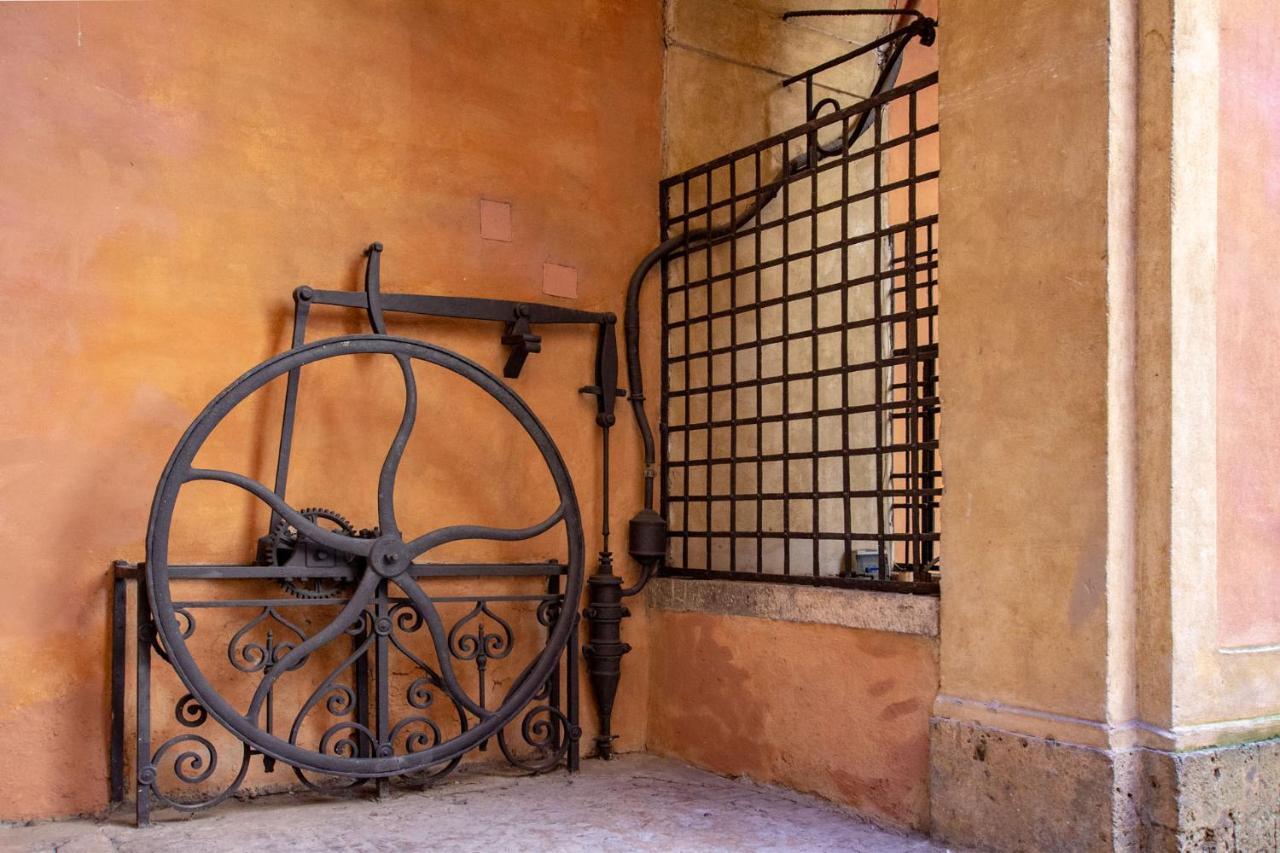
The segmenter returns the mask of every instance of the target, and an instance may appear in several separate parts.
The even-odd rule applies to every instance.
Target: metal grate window
[[[662,226],[667,237],[734,222],[762,203],[760,211],[729,236],[684,244],[663,263],[662,507],[671,531],[665,570],[668,575],[772,580],[934,592],[939,576],[938,500],[942,484],[938,440],[937,134],[935,73],[669,178],[661,184]],[[860,120],[871,122],[852,145],[840,146]]]

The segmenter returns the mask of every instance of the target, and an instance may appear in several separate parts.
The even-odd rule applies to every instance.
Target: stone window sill
[[[648,606],[657,610],[677,612],[695,612],[760,618],[791,622],[837,625],[851,628],[938,637],[939,598],[904,593],[819,587],[790,584],[657,577],[651,580],[646,590]]]

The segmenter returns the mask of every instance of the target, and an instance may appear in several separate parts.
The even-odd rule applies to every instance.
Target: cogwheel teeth
[[[347,585],[346,581],[333,578],[317,578],[292,577],[278,579],[279,585],[289,594],[302,599],[319,599],[332,597]],[[298,533],[286,519],[280,519],[274,527],[269,537],[267,555],[272,565],[284,565],[298,544]],[[326,520],[337,526],[339,533],[354,537],[358,535],[354,525],[338,512],[323,507],[307,507],[298,512],[310,521]]]

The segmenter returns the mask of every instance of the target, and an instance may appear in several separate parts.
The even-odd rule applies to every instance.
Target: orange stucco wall
[[[101,810],[106,800],[108,562],[116,557],[141,559],[149,501],[163,463],[183,429],[209,398],[243,370],[287,346],[293,286],[357,289],[363,245],[384,241],[386,290],[540,300],[544,261],[577,268],[581,308],[617,311],[630,264],[652,243],[656,228],[654,187],[659,174],[660,3],[616,0],[477,3],[429,2],[0,4],[0,325],[8,374],[0,421],[0,530],[9,545],[0,610],[0,820]],[[552,330],[515,387],[539,412],[568,459],[586,521],[588,555],[598,549],[598,444],[589,404],[575,390],[590,379],[591,334]],[[538,512],[497,481],[507,470],[520,479],[523,458],[492,445],[498,433],[480,430],[441,446],[455,468],[436,468],[407,487],[409,503],[428,511],[449,487],[449,511],[496,513],[474,521],[501,523]],[[638,605],[616,721],[622,750],[644,744],[644,609]],[[420,323],[399,330],[441,341],[496,370],[504,359],[496,330]],[[513,242],[481,241],[478,208],[482,196],[513,204]],[[363,330],[360,317],[318,314],[312,337]],[[615,469],[633,471],[638,452],[630,429],[615,440]],[[344,454],[361,446],[358,426],[318,449]],[[187,536],[197,551],[219,552],[222,541],[208,531]],[[250,474],[269,472],[270,453],[249,445]],[[634,510],[630,490],[618,490],[614,529]],[[439,423],[446,428],[480,413],[464,404]]]
[[[1274,345],[1280,322],[1280,290],[1275,283],[1280,264],[1280,102],[1280,30],[1271,5],[1260,0],[1237,3],[1221,19],[1220,44],[1217,325],[1218,331],[1219,593],[1221,642],[1229,646],[1280,643],[1280,439],[1280,348]]]
[[[814,793],[848,805],[879,821],[921,828],[928,822],[929,712],[938,681],[936,638],[817,624],[788,623],[750,617],[651,611],[652,690],[650,695],[649,750],[678,757],[723,774],[741,775]]]

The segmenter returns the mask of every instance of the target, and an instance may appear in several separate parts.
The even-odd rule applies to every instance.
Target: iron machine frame
[[[429,343],[387,335],[385,313],[502,323],[506,379],[519,377],[529,356],[542,350],[539,326],[560,324],[595,327],[594,383],[577,390],[593,397],[604,454],[603,545],[597,575],[612,576],[608,537],[608,441],[618,390],[615,315],[539,303],[381,292],[381,243],[368,247],[364,293],[298,287],[294,292],[292,347],[243,375],[205,408],[179,444],[158,486],[148,530],[148,561],[113,563],[110,786],[111,802],[125,799],[126,660],[132,626],[136,712],[135,805],[137,824],[148,824],[154,801],[188,812],[215,806],[240,790],[255,756],[268,773],[288,763],[300,784],[328,795],[349,795],[372,786],[383,795],[394,778],[416,785],[434,784],[457,768],[465,752],[495,744],[510,764],[528,773],[579,766],[578,604],[584,585],[582,523],[571,481],[557,448],[534,414],[505,383],[474,362]],[[515,529],[456,524],[408,540],[398,531],[394,495],[399,466],[417,415],[416,361],[447,370],[481,388],[520,423],[549,470],[559,495],[559,507],[535,526]],[[378,479],[378,526],[360,531],[331,509],[294,509],[286,500],[302,370],[306,365],[358,354],[389,356],[399,364],[405,383],[405,410]],[[192,481],[214,481],[238,487],[271,507],[270,523],[251,563],[241,565],[169,565],[167,549],[169,527],[180,487]],[[232,471],[196,469],[191,463],[205,438],[245,397],[280,376],[286,383],[273,488]],[[235,670],[255,680],[247,714],[206,677],[187,643],[197,630],[196,613],[244,609],[248,615],[226,644],[226,658]],[[565,528],[567,557],[545,563],[432,563],[424,558],[431,548],[465,539],[525,540],[557,527]],[[496,709],[488,700],[486,669],[512,653],[516,633],[497,609],[503,603],[533,607],[546,636],[544,649],[520,672]],[[276,682],[345,637],[350,649],[305,700],[284,737],[278,736]],[[184,731],[155,747],[152,743],[152,665],[156,656],[173,666],[187,689],[172,711]],[[420,579],[476,579],[497,577],[542,579],[541,593],[429,596],[417,585]],[[306,342],[307,325],[314,305],[365,311],[373,333]],[[184,581],[239,582],[272,580],[284,588],[281,596],[194,600],[174,592]],[[200,730],[212,717],[242,743],[239,767],[231,781],[212,793],[203,792],[219,763],[218,750]],[[585,646],[593,688],[616,688],[617,666],[609,666],[608,645]],[[388,656],[397,653],[410,660],[417,678],[404,687],[398,721]],[[309,714],[319,709],[337,719],[309,750],[297,740]],[[459,735],[447,739],[425,710],[439,697],[453,704]],[[308,632],[292,614],[299,608],[338,610],[319,631]],[[437,660],[434,667],[411,650],[406,638],[418,631],[428,635]],[[161,764],[170,759],[175,782],[199,793],[168,793],[161,787]],[[478,697],[460,685],[454,664],[474,666]],[[448,627],[436,604],[472,605]],[[521,755],[508,741],[506,725],[514,721],[525,750]],[[137,586],[135,621],[128,625],[128,587]],[[605,652],[603,682],[590,660]],[[612,691],[597,704],[612,704]],[[598,615],[609,618],[607,602]]]

